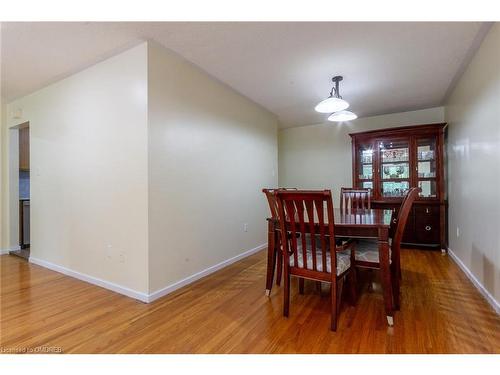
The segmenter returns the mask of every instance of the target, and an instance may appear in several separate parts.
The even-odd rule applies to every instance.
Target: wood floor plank
[[[266,261],[265,251],[255,254],[152,303],[146,304],[29,263],[17,257],[6,255],[0,256],[1,281],[0,308],[0,346],[4,348],[48,346],[59,346],[64,353],[500,353],[500,318],[448,256],[432,251],[405,249],[402,253],[403,276],[401,294],[401,311],[396,313],[394,328],[386,325],[380,282],[377,272],[360,271],[358,287],[359,297],[355,307],[343,302],[336,333],[329,330],[330,311],[327,285],[319,294],[314,283],[306,283],[305,295],[298,295],[297,281],[293,279],[289,319],[282,316],[282,288],[274,286],[271,297],[264,296]]]

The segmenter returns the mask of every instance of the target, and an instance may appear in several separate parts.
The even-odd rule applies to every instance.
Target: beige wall
[[[7,116],[6,115],[6,102],[1,94],[3,92],[2,83],[3,79],[0,79],[0,254],[8,251],[8,238],[7,234],[8,230],[7,197],[7,188],[4,186],[8,179],[6,175],[7,171],[7,142],[5,133]],[[2,47],[1,49],[2,38],[0,37],[0,61],[2,61]],[[3,25],[0,23],[0,36],[2,31]],[[0,64],[0,74],[1,72],[1,62]]]
[[[266,224],[264,219],[268,210],[261,189],[267,186],[277,186],[277,120],[273,115],[206,74],[191,64],[160,46],[152,43],[149,49],[149,239],[150,292],[154,292],[245,252],[266,243]],[[243,231],[244,223],[248,223],[248,232]]]
[[[31,254],[33,258],[140,292],[148,292],[147,227],[147,47],[145,43],[7,105],[8,113],[20,107],[24,113],[21,119],[8,118],[8,126],[13,126],[26,121],[30,121],[31,163]]]
[[[333,193],[335,206],[339,205],[337,197],[341,187],[352,186],[352,163],[351,140],[349,133],[382,128],[444,122],[444,107],[437,107],[428,109],[363,118],[346,123],[329,123],[279,130],[279,185],[285,187],[295,187],[309,189],[331,189]]]
[[[137,292],[138,297],[147,301],[149,293],[162,289],[265,244],[267,205],[261,190],[264,186],[277,186],[277,120],[275,116],[176,55],[157,45],[145,43],[7,105],[7,114],[20,107],[24,116],[19,119],[9,118],[2,128],[2,182],[7,198],[15,199],[15,176],[8,176],[9,142],[4,135],[14,134],[9,128],[29,120],[31,140],[31,254],[33,260],[89,276],[88,280],[107,287],[111,284]],[[9,221],[8,201],[1,214]]]
[[[6,122],[7,118],[6,113],[6,104],[3,98],[0,98],[0,251],[7,251],[9,247],[9,237],[7,234],[9,230],[9,221],[7,212],[8,208],[8,190],[6,186],[8,179],[7,172],[8,174],[8,162],[7,164],[8,157],[7,153]]]
[[[446,104],[446,120],[449,124],[448,131],[448,144],[449,168],[448,173],[449,189],[449,245],[451,249],[484,287],[496,300],[500,302],[500,202],[499,198],[500,174],[500,25],[495,24],[489,32]]]

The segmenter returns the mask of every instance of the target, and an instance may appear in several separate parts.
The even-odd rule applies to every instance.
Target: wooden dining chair
[[[350,272],[353,268],[355,253],[354,242],[350,242],[340,246],[335,246],[335,240],[333,204],[330,190],[320,191],[292,191],[278,190],[277,194],[278,208],[278,214],[284,258],[284,299],[283,312],[284,316],[289,316],[290,288],[290,279],[292,275],[300,280],[308,279],[331,284],[331,330],[335,331],[337,327],[337,317],[340,305],[344,278],[349,276],[349,280],[351,295],[351,302],[354,303],[356,290],[355,283],[355,272]]]
[[[371,189],[366,189],[346,188],[342,187],[340,194],[340,208],[341,212],[346,212],[350,209],[356,208],[363,209],[371,209]]]
[[[341,213],[345,213],[350,212],[351,209],[371,209],[371,189],[352,188],[348,188],[342,187],[340,194],[340,209]],[[347,240],[347,237],[338,237],[336,241],[338,245]]]
[[[389,238],[389,246],[391,266],[391,279],[393,290],[394,308],[399,311],[400,299],[400,280],[401,276],[400,255],[400,247],[402,238],[412,205],[417,197],[420,189],[418,188],[410,188],[407,193],[394,220],[392,220],[390,233],[393,236]],[[356,267],[374,269],[380,269],[379,258],[378,244],[376,240],[359,240],[356,244],[355,263]]]
[[[264,188],[262,190],[267,199],[271,215],[268,224],[268,252],[267,261],[266,284],[266,295],[270,296],[276,270],[277,268],[276,283],[279,286],[281,282],[283,263],[283,257],[281,248],[281,237],[279,234],[279,228],[276,232],[276,224],[278,220],[278,206],[276,196],[277,189],[268,189]],[[295,188],[280,188],[284,190],[298,190]]]

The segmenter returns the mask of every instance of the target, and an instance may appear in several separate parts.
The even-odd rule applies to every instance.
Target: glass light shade
[[[340,122],[353,120],[357,118],[356,114],[350,111],[342,110],[343,111],[336,112],[332,114],[328,117],[328,121]]]
[[[349,103],[346,101],[342,99],[334,97],[330,97],[326,99],[317,104],[315,108],[316,111],[322,113],[330,113],[340,111],[345,109],[349,107]]]

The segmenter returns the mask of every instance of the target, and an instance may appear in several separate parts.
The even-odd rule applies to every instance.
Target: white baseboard
[[[15,247],[4,249],[0,249],[0,255],[10,254],[8,253],[11,251],[15,251],[20,250],[20,246],[13,246]]]
[[[262,250],[267,247],[267,243],[265,243],[236,256],[208,268],[192,275],[188,277],[163,288],[149,294],[147,302],[151,302],[175,291],[182,287],[194,282],[227,266]]]
[[[49,269],[75,278],[110,290],[124,295],[138,300],[144,302],[148,302],[148,295],[145,293],[139,292],[117,284],[107,281],[85,274],[81,273],[59,265],[36,258],[30,256],[29,262]]]
[[[227,266],[251,255],[267,247],[266,243],[245,252],[199,272],[154,292],[150,294],[139,292],[117,284],[110,282],[85,274],[67,268],[38,258],[30,257],[29,262],[49,269],[104,288],[138,300],[142,302],[148,303],[153,301],[175,291],[180,288],[196,281]]]
[[[496,313],[500,315],[500,304],[486,289],[465,265],[460,259],[452,250],[448,248],[448,253],[453,260],[457,264],[470,280],[496,312]]]

